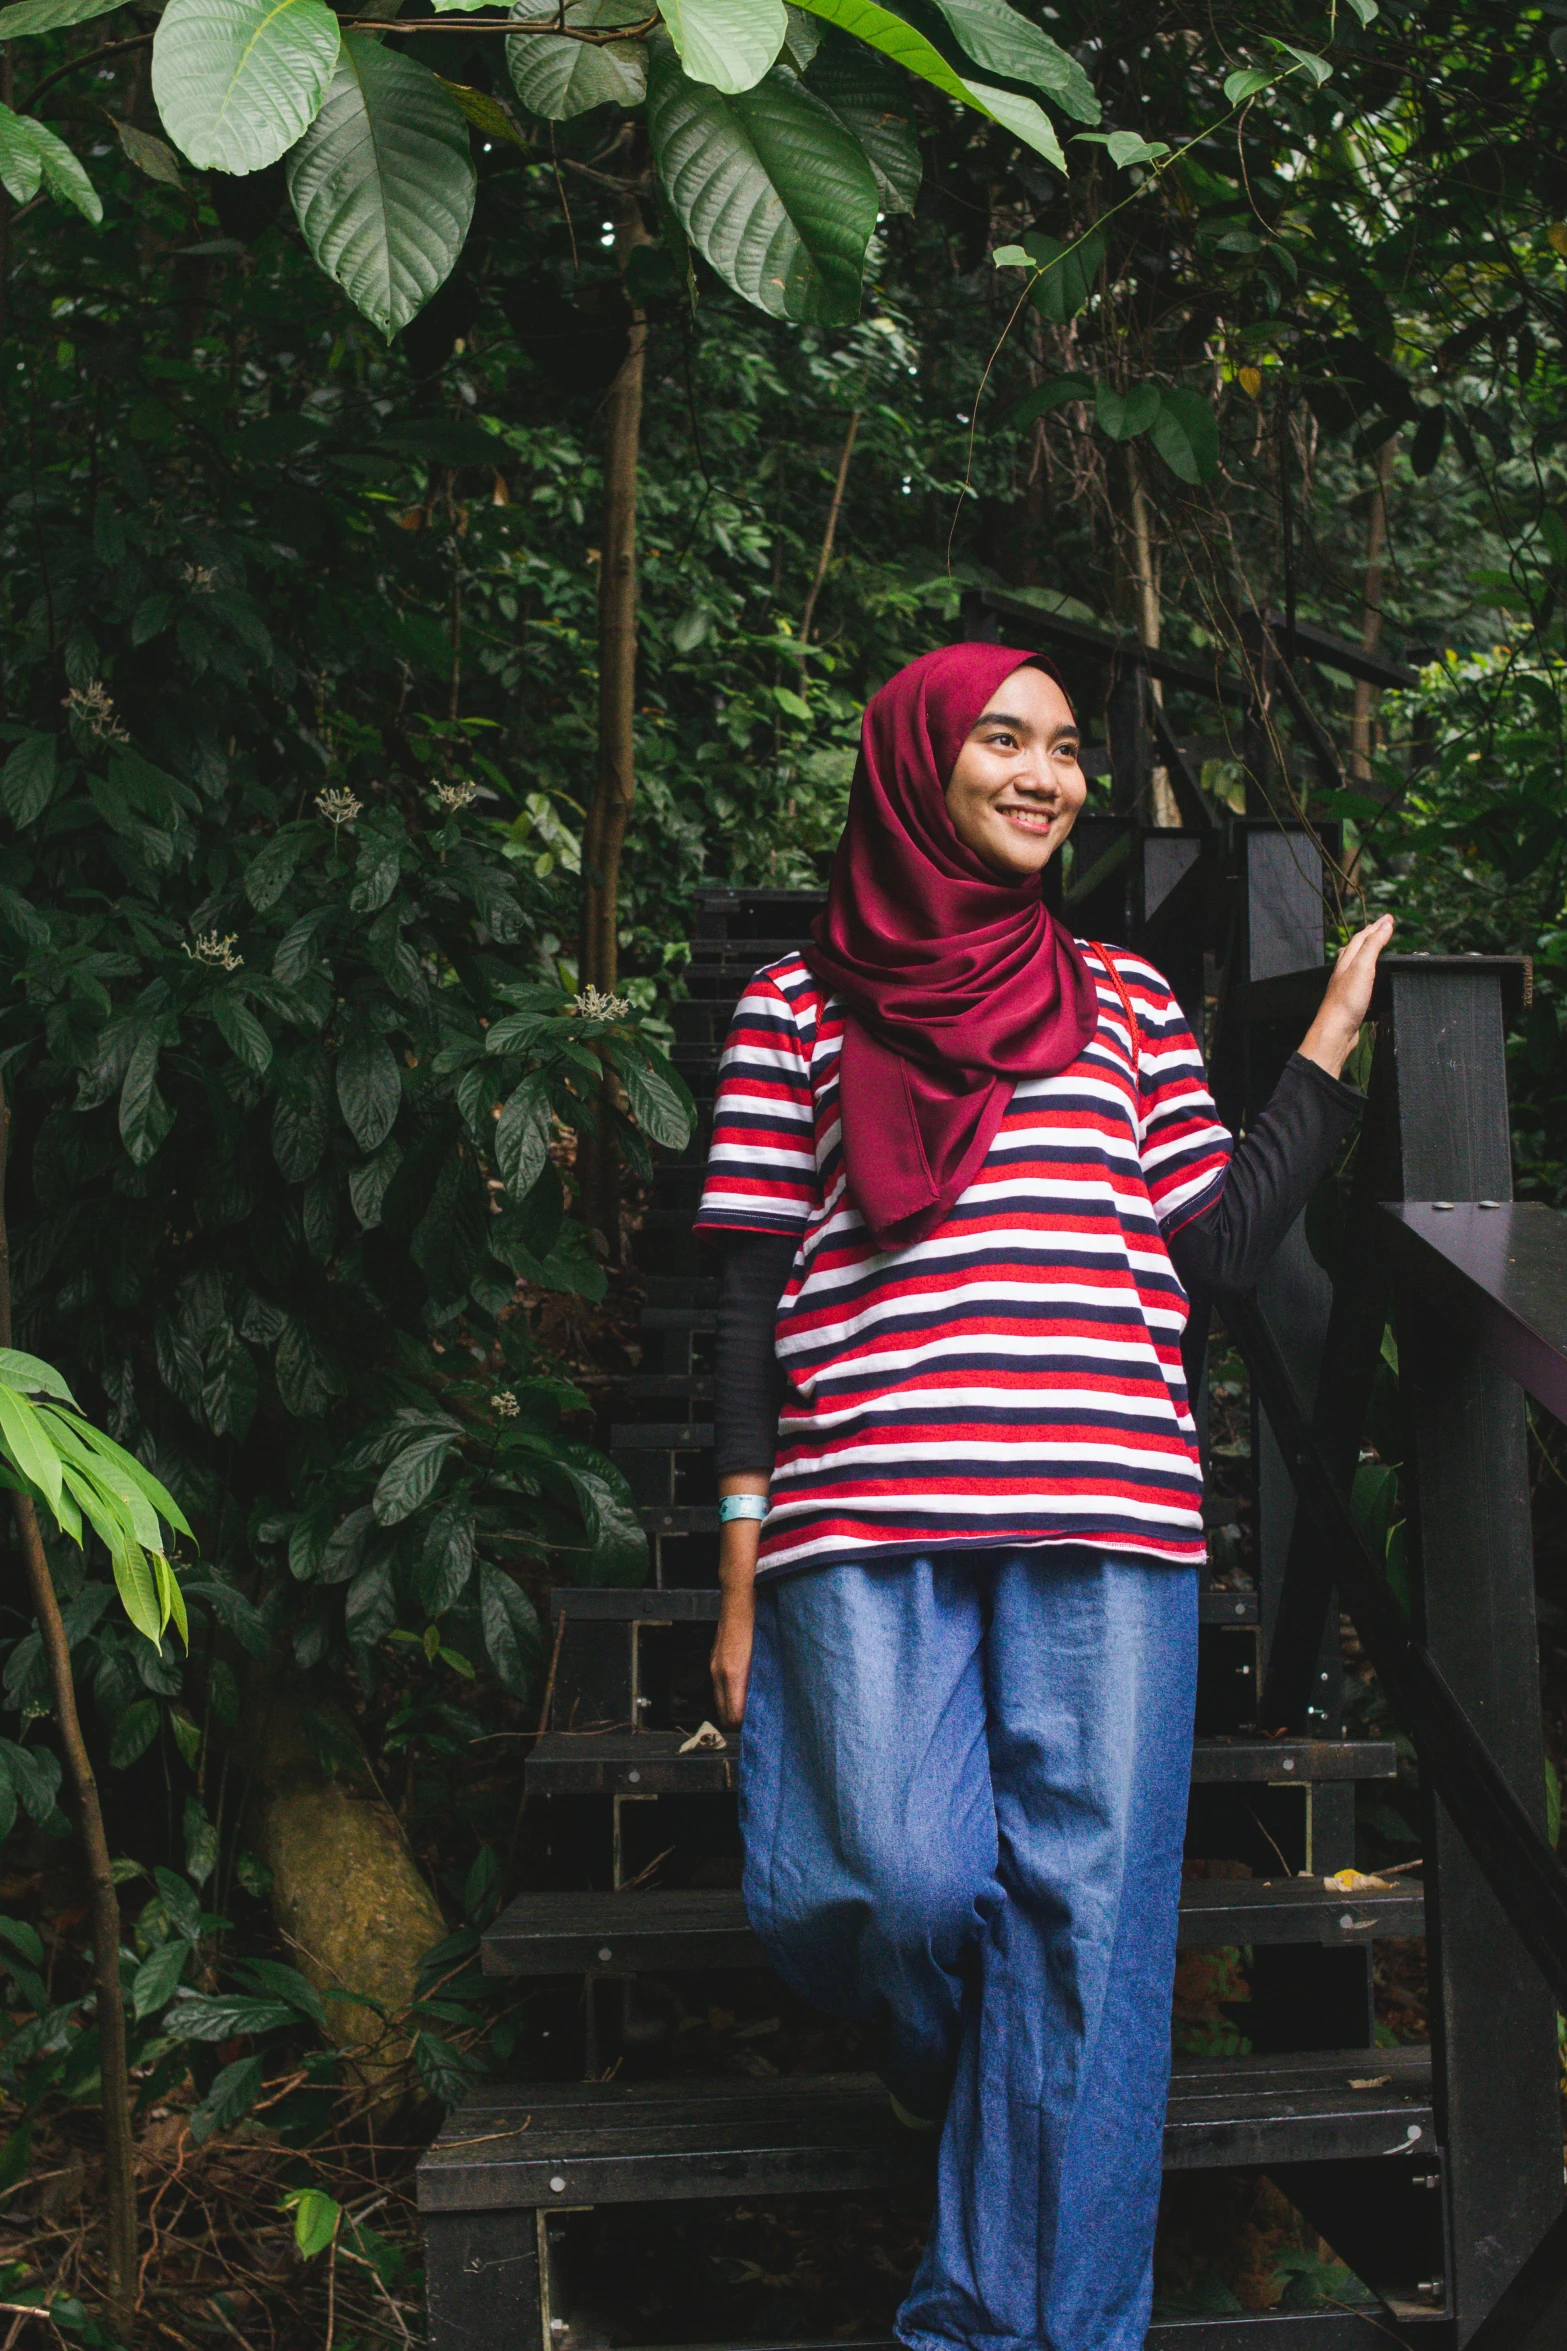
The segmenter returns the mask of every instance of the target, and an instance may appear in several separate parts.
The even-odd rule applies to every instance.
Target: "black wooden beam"
[[[1395,1269],[1409,1280],[1458,1332],[1559,1420],[1567,1422],[1567,1217],[1539,1202],[1483,1201],[1384,1203],[1378,1212],[1379,1225]]]

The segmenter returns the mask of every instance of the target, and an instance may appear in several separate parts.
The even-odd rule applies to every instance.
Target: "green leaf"
[[[661,13],[688,76],[732,95],[752,88],[776,61],[788,32],[788,20],[782,0],[661,0]]]
[[[366,1565],[352,1581],[345,1598],[344,1623],[345,1635],[351,1646],[362,1649],[375,1646],[394,1625],[397,1613],[389,1560],[384,1558]]]
[[[62,1467],[59,1453],[40,1414],[26,1397],[0,1382],[0,1445],[14,1467],[42,1492],[52,1509],[58,1506],[62,1488]]]
[[[600,46],[543,34],[509,35],[506,45],[507,64],[516,93],[532,113],[548,120],[563,120],[607,103],[627,107],[639,105],[646,93],[647,53],[643,40]],[[566,17],[570,25],[597,29],[646,20],[649,10],[637,0],[578,0]],[[516,0],[509,14],[518,23],[558,21],[558,0]]]
[[[1101,107],[1084,68],[1051,37],[1002,0],[934,0],[963,51],[981,68],[1010,80],[1031,83],[1080,121],[1096,125],[1101,119]]]
[[[1270,69],[1248,68],[1234,71],[1224,80],[1223,91],[1227,102],[1233,107],[1257,95],[1272,85],[1277,77]]]
[[[280,2002],[234,1995],[212,1997],[194,1994],[176,2000],[164,2018],[164,2029],[173,2039],[217,2043],[245,2034],[259,2033],[296,2021],[293,2006]]]
[[[919,189],[922,167],[918,140],[908,109],[905,87],[894,66],[874,50],[836,34],[823,44],[806,74],[807,87],[827,105],[863,148],[876,179],[883,211],[889,215],[912,213]],[[711,616],[703,609],[698,637],[682,644],[680,622],[671,633],[678,650],[690,650],[709,630]]]
[[[120,1135],[134,1164],[140,1168],[153,1158],[172,1126],[174,1115],[161,1096],[156,1083],[162,1041],[157,1028],[144,1028],[131,1053],[119,1098],[118,1121]]]
[[[1317,54],[1301,48],[1292,43],[1270,36],[1271,45],[1295,59],[1298,66],[1306,71],[1315,86],[1320,87],[1331,77],[1333,69],[1327,60]]]
[[[1086,304],[1095,291],[1105,252],[1105,234],[1096,228],[1068,244],[1040,232],[1031,232],[1024,240],[1025,250],[1040,274],[1029,289],[1029,301],[1049,324],[1067,325]]]
[[[0,1916],[0,1941],[16,1952],[21,1959],[35,1969],[44,1967],[45,1954],[42,1942],[35,1929],[25,1922]]]
[[[168,0],[153,41],[152,90],[164,126],[177,147],[197,166],[241,174],[259,171],[280,159],[303,135],[321,108],[337,63],[340,41],[337,18],[320,0]]]
[[[1085,376],[1073,374],[1049,378],[1025,393],[1004,420],[1008,428],[1020,430],[1063,405],[1093,397],[1093,381]]]
[[[299,863],[317,837],[317,828],[301,820],[282,826],[250,860],[245,870],[245,894],[257,912],[266,912],[281,897]],[[280,944],[277,956],[281,957],[304,924],[296,925]],[[319,925],[320,915],[303,918],[313,929]],[[275,969],[275,976],[285,980],[297,975]]]
[[[186,1797],[182,1818],[182,1829],[187,1873],[197,1886],[205,1886],[212,1876],[218,1860],[218,1839],[216,1827],[208,1817],[198,1796],[193,1793]]]
[[[0,10],[0,40],[19,38],[82,24],[114,12],[125,0],[17,0],[17,4]]]
[[[927,38],[876,0],[799,0],[800,5],[964,104],[988,116],[990,110],[971,84],[962,79]]]
[[[401,1072],[395,1056],[385,1039],[362,1018],[349,1023],[337,1060],[336,1081],[338,1101],[347,1125],[361,1148],[369,1154],[377,1151],[390,1132],[402,1100]]]
[[[25,737],[10,753],[0,774],[0,797],[12,822],[19,828],[32,824],[47,806],[54,789],[56,770],[56,739],[48,734],[33,734]],[[0,124],[0,177],[4,167],[3,124]]]
[[[546,1164],[551,1131],[550,1104],[547,1083],[537,1072],[518,1085],[503,1108],[494,1133],[495,1156],[511,1198],[520,1203],[531,1190]]]
[[[18,179],[27,185],[26,202],[42,182],[52,196],[71,205],[95,225],[102,221],[102,204],[87,174],[70,147],[52,129],[34,117],[14,114],[8,107],[0,106],[0,181],[16,197]]]
[[[1380,13],[1379,0],[1348,0],[1363,27],[1368,27]]]
[[[486,1562],[478,1567],[481,1627],[490,1662],[503,1687],[514,1696],[522,1697],[541,1658],[543,1643],[537,1615],[526,1595],[504,1571]]]
[[[310,251],[361,312],[389,338],[414,317],[450,274],[469,230],[477,185],[466,120],[433,72],[366,35],[345,34],[335,77],[313,124],[288,159],[287,180],[291,200]]]
[[[490,140],[498,140],[529,150],[530,143],[505,105],[489,93],[438,75],[438,80],[468,121]],[[486,4],[486,0],[475,0],[475,4]],[[582,44],[570,44],[579,49]]]
[[[0,1380],[25,1392],[50,1395],[73,1405],[75,1400],[62,1376],[54,1367],[27,1353],[11,1349],[0,1349]]]
[[[1183,481],[1194,484],[1209,480],[1217,473],[1221,457],[1217,420],[1209,400],[1193,389],[1168,388],[1161,390],[1159,412],[1150,431],[1153,445],[1170,469]]]
[[[231,2127],[253,2107],[264,2085],[264,2059],[255,2055],[232,2062],[217,2074],[205,2096],[190,2114],[190,2131],[193,2142],[200,2145],[221,2130]]]
[[[1412,441],[1410,455],[1411,469],[1417,478],[1429,476],[1439,460],[1446,435],[1447,409],[1443,402],[1423,409]],[[1567,544],[1561,552],[1567,555]]]
[[[42,158],[22,119],[10,107],[0,104],[0,184],[18,206],[29,203],[37,193],[42,183]]]
[[[325,2250],[335,2238],[342,2219],[341,2208],[335,2200],[322,2190],[304,2189],[293,2193],[284,2201],[294,2209],[296,2248],[303,2258],[311,2258]]]
[[[110,1744],[109,1761],[114,1769],[123,1769],[136,1762],[151,1744],[157,1733],[160,1717],[158,1702],[144,1697],[128,1707],[115,1725]]]
[[[879,207],[877,184],[863,150],[842,123],[788,69],[777,66],[754,88],[729,96],[685,76],[671,46],[660,40],[650,46],[648,122],[660,182],[687,237],[733,289],[771,315],[830,324],[851,323],[858,315],[864,258]]]
[[[402,1161],[401,1147],[393,1140],[387,1140],[374,1156],[351,1171],[348,1180],[350,1202],[362,1228],[369,1230],[379,1224],[386,1193]]]
[[[147,176],[158,182],[184,191],[186,184],[173,150],[162,140],[116,118],[115,127],[123,151],[130,162]]]
[[[1066,176],[1068,167],[1055,127],[1040,107],[1030,98],[965,79],[963,86],[971,101],[983,112],[1001,124]]]
[[[238,991],[229,991],[215,997],[212,1004],[213,1017],[220,1031],[241,1063],[257,1074],[264,1073],[271,1063],[273,1048],[265,1028]]]
[[[1102,380],[1097,384],[1095,393],[1096,421],[1110,439],[1120,442],[1130,441],[1148,430],[1160,413],[1161,397],[1158,385],[1145,381],[1124,394]]]
[[[432,1515],[415,1572],[415,1590],[420,1605],[432,1622],[457,1603],[470,1582],[475,1558],[475,1522],[472,1509],[464,1496],[458,1493]]]
[[[652,1143],[669,1151],[683,1150],[695,1128],[695,1105],[681,1077],[663,1055],[616,1042],[609,1045],[609,1056],[626,1089],[632,1115]]]
[[[0,1740],[0,1753],[6,1773],[30,1818],[41,1824],[50,1818],[56,1808],[61,1782],[61,1767],[55,1755],[48,1748],[22,1745],[12,1740]]]
[[[446,1459],[462,1433],[454,1426],[425,1433],[393,1458],[383,1471],[375,1489],[372,1506],[377,1523],[384,1526],[396,1525],[413,1514],[433,1493]]]
[[[138,1968],[131,1984],[131,1998],[135,2018],[138,2023],[163,2009],[172,1998],[181,1979],[190,1946],[181,1939],[174,1939],[155,1950]]]

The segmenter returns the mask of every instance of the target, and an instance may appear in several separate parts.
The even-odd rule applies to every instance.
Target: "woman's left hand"
[[[1370,1006],[1379,956],[1391,939],[1395,918],[1386,913],[1352,937],[1340,951],[1318,1013],[1299,1049],[1301,1054],[1337,1078],[1356,1043]]]

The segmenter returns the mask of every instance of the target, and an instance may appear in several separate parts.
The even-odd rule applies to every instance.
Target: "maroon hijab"
[[[928,653],[899,672],[867,705],[848,818],[806,962],[847,1007],[840,1094],[847,1188],[880,1247],[901,1248],[921,1239],[940,1221],[979,1170],[1020,1076],[1059,1072],[1077,1058],[1098,1024],[1098,998],[1083,955],[1043,902],[1042,877],[1002,879],[958,839],[945,804],[945,788],[964,742],[1000,683],[1022,666],[1038,666],[1061,682],[1049,660],[992,644],[964,643]]]

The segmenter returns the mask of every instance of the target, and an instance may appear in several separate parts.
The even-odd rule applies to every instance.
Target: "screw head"
[[[598,1960],[602,1963],[610,1962],[612,1955],[611,1946],[600,1946],[597,1954]]]
[[[550,2188],[553,2193],[559,2193],[564,2192],[566,2183],[563,2177],[559,2175],[551,2176],[549,2183]]]

